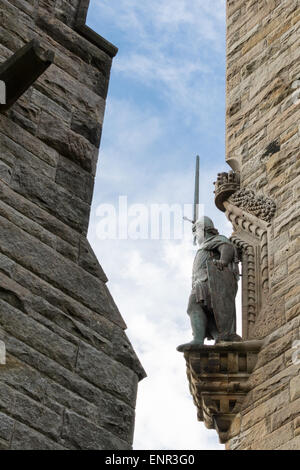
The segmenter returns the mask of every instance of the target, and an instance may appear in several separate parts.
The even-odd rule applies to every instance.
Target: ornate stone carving
[[[229,173],[224,172],[222,173],[218,173],[217,180],[214,184],[215,186],[215,204],[221,211],[225,212],[224,201],[225,201],[240,188],[240,181],[239,174],[232,171],[228,172]]]
[[[184,352],[187,369],[187,376],[189,381],[190,391],[197,409],[198,420],[203,421],[207,428],[212,429],[216,429],[219,435],[220,442],[224,443],[228,440],[231,424],[236,415],[241,409],[246,394],[251,390],[248,379],[256,364],[258,353],[261,348],[263,342],[259,340],[250,341],[231,343],[221,343],[213,346],[205,345],[185,345],[177,348],[180,352]]]
[[[268,245],[270,225],[266,222],[249,213],[245,212],[240,208],[225,200],[226,215],[233,225],[234,229],[231,240],[239,250],[242,263],[242,295],[243,337],[247,338],[251,337],[251,332],[256,319],[264,300],[265,296],[269,289],[269,254]]]
[[[256,195],[254,191],[248,188],[240,188],[239,174],[231,171],[228,173],[219,173],[215,186],[215,201],[216,205],[221,211],[225,212],[227,217],[232,223],[234,230],[231,239],[238,249],[242,263],[242,299],[243,321],[243,338],[250,338],[253,327],[259,312],[263,304],[265,296],[269,289],[269,257],[268,244],[270,228],[270,223],[276,211],[276,205],[273,200],[263,195]]]
[[[263,220],[269,222],[274,215],[276,210],[276,206],[275,202],[271,199],[262,195],[256,195],[253,190],[245,188],[240,189],[230,196],[229,201],[236,206],[241,208]]]

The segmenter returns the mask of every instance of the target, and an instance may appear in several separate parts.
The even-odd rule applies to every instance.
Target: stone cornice
[[[89,6],[90,0],[81,0],[79,6],[75,24],[75,30],[106,53],[112,58],[117,54],[118,48],[104,38],[89,27],[86,24],[87,15]]]

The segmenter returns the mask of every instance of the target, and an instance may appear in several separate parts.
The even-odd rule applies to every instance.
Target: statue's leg
[[[203,344],[206,336],[207,323],[207,319],[206,314],[203,307],[202,307],[201,303],[197,302],[196,301],[195,295],[191,294],[188,307],[188,315],[189,313],[192,329],[193,336],[194,340],[189,343],[192,344]]]
[[[219,331],[218,331],[214,316],[213,312],[211,311],[210,311],[207,318],[207,322],[208,322],[207,326],[207,330],[211,337],[216,341],[219,335]]]

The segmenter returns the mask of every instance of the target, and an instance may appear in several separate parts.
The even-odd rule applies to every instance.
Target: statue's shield
[[[235,307],[235,297],[237,289],[237,283],[234,274],[228,268],[218,269],[212,260],[208,260],[207,264],[208,282],[211,299],[211,302],[217,327],[220,334],[226,333],[227,334],[234,333],[235,331],[236,314]]]

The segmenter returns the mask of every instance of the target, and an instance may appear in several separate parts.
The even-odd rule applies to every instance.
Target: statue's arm
[[[233,260],[234,256],[234,248],[232,245],[226,244],[224,243],[217,248],[220,254],[220,259],[218,260],[214,260],[214,264],[220,269],[222,269],[227,266]]]

